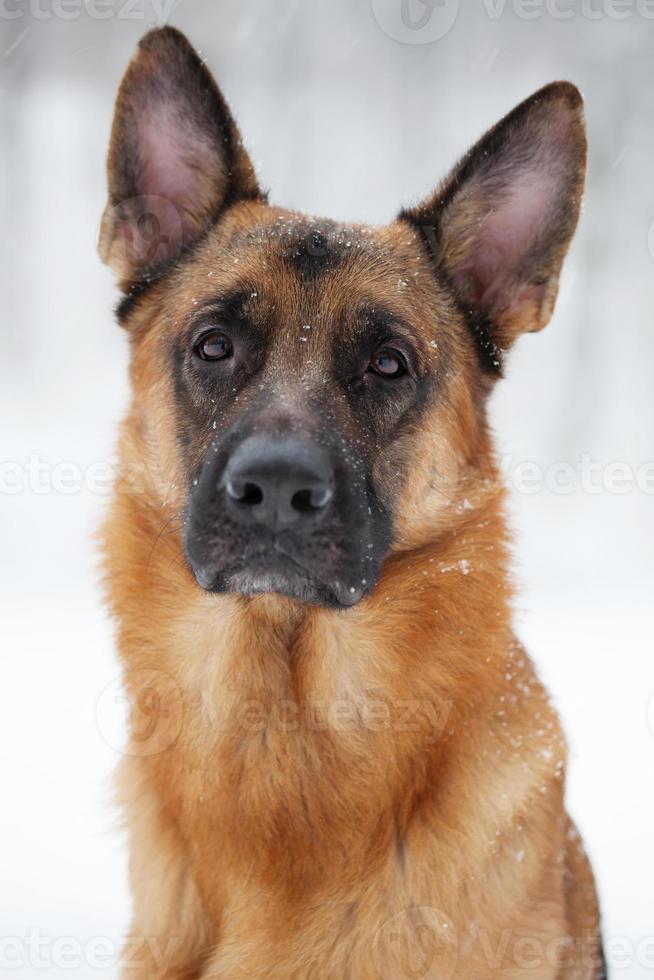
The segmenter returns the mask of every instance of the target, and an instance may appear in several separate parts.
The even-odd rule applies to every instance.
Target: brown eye
[[[211,361],[219,360],[229,357],[233,352],[233,348],[231,340],[224,334],[218,331],[213,331],[204,335],[197,343],[195,347],[195,352],[201,359]]]
[[[391,349],[382,349],[375,354],[371,360],[368,370],[383,378],[390,379],[394,379],[399,377],[406,373],[406,364],[403,357],[398,351]]]

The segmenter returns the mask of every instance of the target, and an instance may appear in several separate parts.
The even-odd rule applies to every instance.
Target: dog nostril
[[[251,506],[255,506],[263,502],[263,492],[257,484],[250,482],[241,482],[228,480],[226,487],[228,495],[237,502]]]
[[[331,489],[327,487],[319,489],[305,489],[297,491],[293,496],[291,500],[291,506],[296,512],[305,513],[314,510],[319,510],[326,506],[332,495]]]
[[[313,509],[311,499],[311,490],[300,490],[294,494],[291,500],[291,507],[298,512],[306,512]]]
[[[244,490],[240,499],[245,504],[253,506],[259,504],[263,501],[263,493],[260,487],[253,483],[248,483],[246,482],[244,486]]]

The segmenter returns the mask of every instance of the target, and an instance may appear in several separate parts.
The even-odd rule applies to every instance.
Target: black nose
[[[325,453],[316,444],[289,437],[283,439],[252,436],[245,440],[235,451],[227,465],[225,475],[225,488],[230,509],[240,519],[248,523],[257,522],[271,530],[297,525],[311,526],[324,515],[333,496],[333,472]]]

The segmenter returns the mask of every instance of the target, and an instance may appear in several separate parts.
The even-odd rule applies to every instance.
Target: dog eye
[[[402,354],[395,350],[391,349],[383,349],[375,353],[369,364],[368,370],[381,377],[387,379],[395,379],[405,374],[407,370],[406,363]]]
[[[232,341],[224,333],[217,331],[212,331],[202,336],[195,346],[195,351],[198,357],[204,360],[213,361],[227,358],[232,355],[233,351]]]

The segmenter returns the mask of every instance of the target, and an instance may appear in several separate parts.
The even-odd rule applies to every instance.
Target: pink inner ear
[[[172,109],[162,105],[143,113],[138,125],[138,141],[143,193],[165,199],[179,211],[185,236],[197,230],[197,223],[192,220],[204,215],[208,204],[206,197],[207,182],[215,177],[215,162],[209,145],[181,123]]]
[[[478,195],[489,202],[489,209],[471,236],[474,240],[466,259],[453,276],[473,302],[492,312],[508,305],[519,297],[509,295],[510,288],[521,285],[516,280],[516,274],[538,240],[546,224],[556,193],[556,181],[551,175],[540,172],[527,171],[516,175],[509,192],[497,197],[494,207],[491,202],[495,196],[482,185],[471,189],[470,196],[473,200]],[[522,290],[519,299],[527,299],[526,295]]]

